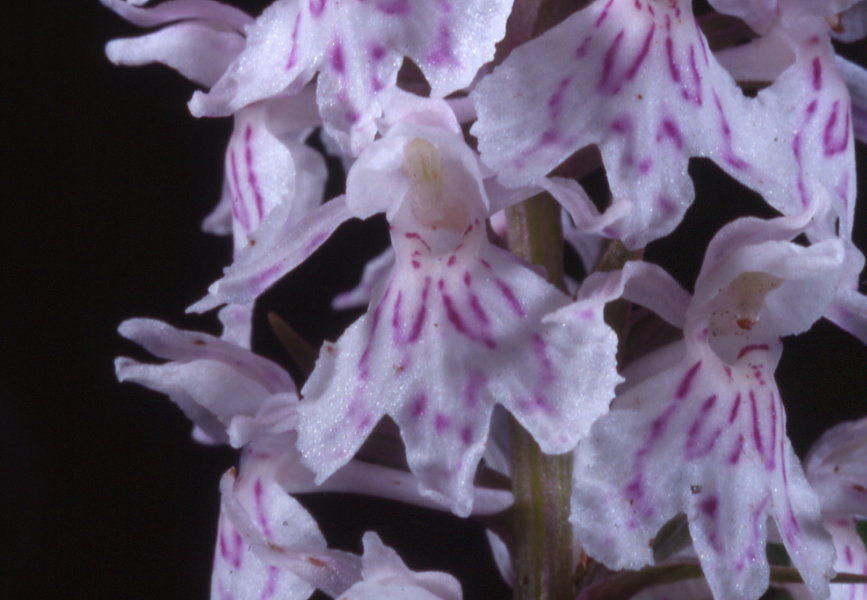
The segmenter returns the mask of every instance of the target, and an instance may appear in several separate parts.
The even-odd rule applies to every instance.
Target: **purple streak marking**
[[[299,11],[296,16],[296,17],[291,36],[291,40],[292,46],[289,57],[285,66],[286,71],[292,68],[297,64],[297,45],[298,37],[301,15],[301,11]]]
[[[668,60],[669,73],[671,78],[674,82],[679,84],[681,81],[680,71],[674,58],[673,45],[673,41],[671,37],[667,35],[665,42],[666,53]]]
[[[249,217],[242,193],[241,192],[239,179],[237,169],[237,165],[236,156],[234,150],[230,150],[229,157],[230,167],[234,193],[232,195],[232,214],[246,232],[250,232],[250,226]]]
[[[462,443],[466,446],[470,446],[472,442],[473,435],[472,434],[472,427],[468,425],[461,429],[460,435]]]
[[[713,94],[715,105],[719,114],[721,132],[723,137],[724,147],[724,160],[732,167],[739,170],[747,169],[748,163],[736,155],[732,147],[732,140],[731,129],[725,115],[719,98],[715,92]]]
[[[380,302],[373,312],[371,319],[371,323],[369,335],[365,348],[358,362],[359,376],[362,381],[366,381],[369,377],[370,372],[369,365],[369,360],[381,315],[381,310],[391,289],[387,289]]]
[[[487,315],[482,306],[477,296],[471,293],[469,296],[471,310],[476,317],[483,325],[487,326],[489,323]]]
[[[845,152],[849,145],[850,115],[848,110],[845,111],[845,122],[842,131],[842,135],[835,141],[834,130],[837,123],[839,104],[839,99],[833,103],[830,115],[824,129],[823,136],[823,147],[825,156],[829,157],[839,153]]]
[[[749,353],[755,351],[768,351],[770,347],[766,344],[756,344],[752,345],[748,345],[741,349],[737,356],[736,360],[740,360],[744,356]]]
[[[683,137],[675,121],[670,118],[666,117],[661,122],[656,138],[657,143],[665,138],[671,139],[678,151],[681,151],[683,147]]]
[[[738,393],[732,406],[728,419],[729,424],[733,423],[738,414],[741,403],[742,398],[740,393]]]
[[[741,434],[739,434],[735,446],[732,451],[729,455],[728,460],[729,464],[734,466],[738,463],[743,450],[744,442],[744,436]]]
[[[560,81],[556,90],[549,98],[547,102],[549,117],[552,121],[556,121],[561,112],[564,96],[571,81],[571,77],[566,77]]]
[[[618,51],[624,35],[624,30],[621,29],[612,42],[605,54],[603,61],[601,77],[596,87],[600,92],[606,86],[611,75]],[[616,93],[617,89],[613,91]]]
[[[435,430],[438,435],[442,435],[449,427],[451,424],[451,419],[447,415],[438,412],[435,416],[434,422]]]
[[[250,143],[252,138],[252,127],[248,124],[245,129],[244,139],[245,145],[245,161],[248,173],[248,182],[254,194],[254,199],[258,216],[260,223],[264,213],[264,199],[263,199],[253,163],[253,156],[252,147]]]
[[[594,23],[594,28],[598,28],[603,22],[607,18],[609,11],[609,9],[613,2],[613,0],[608,0],[598,18]]]
[[[395,301],[392,308],[392,317],[391,321],[392,333],[392,339],[397,346],[403,346],[403,339],[401,327],[402,320],[401,317],[402,291],[398,291]]]
[[[767,506],[770,500],[770,496],[766,495],[761,502],[752,513],[751,518],[752,528],[753,532],[752,539],[750,546],[747,550],[747,558],[751,561],[756,560],[758,543],[760,536],[760,530],[764,514]]]
[[[259,600],[270,600],[275,594],[277,590],[277,582],[280,572],[278,568],[272,565],[268,566],[268,578]]]
[[[232,536],[231,547],[226,542],[221,531],[219,542],[221,556],[228,561],[236,569],[241,567],[243,551],[244,541],[242,537],[238,531],[233,529]]]
[[[772,392],[770,399],[771,403],[771,441],[769,447],[769,454],[766,458],[765,465],[767,470],[773,471],[775,467],[775,450],[777,442],[777,421],[776,398]]]
[[[822,68],[821,63],[819,57],[814,57],[812,64],[812,85],[814,90],[819,91],[822,86]]]
[[[697,448],[704,424],[717,399],[717,395],[712,395],[706,399],[701,408],[700,413],[693,422],[688,431],[685,451],[687,460],[692,460],[703,457],[711,451],[715,445],[722,432],[721,428],[715,429],[711,435],[706,439],[701,447]]]
[[[495,278],[495,283],[512,310],[518,317],[525,317],[526,314],[521,304],[510,287],[504,282],[498,278]]]
[[[701,82],[701,76],[698,69],[696,61],[694,46],[690,44],[689,51],[689,59],[692,76],[693,88],[692,95],[685,89],[682,90],[682,95],[684,99],[693,103],[698,106],[703,105]]]
[[[411,330],[407,340],[408,343],[416,343],[420,337],[427,314],[427,300],[431,282],[430,277],[426,277],[422,293],[421,304],[415,316]]]
[[[416,239],[421,242],[428,251],[432,251],[430,247],[427,243],[418,233],[414,232],[409,232],[404,234],[404,237],[408,239]]]
[[[701,365],[702,361],[699,360],[687,371],[677,388],[676,394],[676,398],[680,400],[686,397],[689,392],[692,382]]]
[[[625,79],[628,81],[634,78],[648,54],[650,46],[655,30],[655,24],[652,24],[645,38],[640,50],[626,74]]]
[[[492,349],[496,347],[496,343],[489,337],[483,337],[475,335],[467,329],[461,317],[455,308],[451,297],[447,293],[443,292],[442,297],[447,316],[450,322],[457,331],[473,341],[479,342]],[[440,289],[442,290],[444,284],[440,279]]]
[[[756,449],[760,455],[764,457],[764,446],[760,426],[758,413],[757,402],[753,390],[750,390],[749,395],[752,413],[753,431],[753,438]]]
[[[577,48],[575,52],[575,58],[580,60],[585,56],[589,47],[590,43],[592,39],[592,34],[586,37]]]

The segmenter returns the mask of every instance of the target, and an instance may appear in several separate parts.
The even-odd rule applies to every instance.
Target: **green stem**
[[[514,555],[514,600],[573,600],[572,571],[573,567],[571,526],[569,522],[571,487],[571,454],[552,456],[543,453],[531,435],[513,418],[511,425],[512,487],[515,498],[513,513]],[[563,240],[559,207],[549,195],[539,195],[507,210],[509,248],[522,259],[545,268],[550,282],[564,289],[562,257]]]

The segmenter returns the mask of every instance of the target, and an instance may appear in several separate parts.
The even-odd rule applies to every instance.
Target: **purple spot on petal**
[[[707,517],[711,519],[715,519],[717,515],[719,502],[717,496],[709,496],[703,500],[700,504],[700,509]]]
[[[427,411],[428,402],[427,398],[425,394],[420,394],[412,400],[411,416],[417,419],[421,418]]]
[[[451,34],[448,24],[444,21],[440,26],[434,44],[427,57],[428,62],[434,66],[455,65],[459,63],[453,52]]]
[[[442,413],[436,413],[434,421],[435,430],[438,435],[442,435],[449,427],[451,424],[451,418],[446,415]]]
[[[460,433],[461,439],[464,445],[467,446],[471,445],[472,441],[472,428],[469,426],[465,426]]]
[[[629,133],[632,129],[632,123],[631,119],[627,116],[621,116],[616,119],[612,121],[609,127],[613,132],[623,134]]]
[[[326,0],[310,0],[308,5],[311,13],[314,18],[319,18],[325,10]]]

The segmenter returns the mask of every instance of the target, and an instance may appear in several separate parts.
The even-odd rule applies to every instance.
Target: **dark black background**
[[[4,354],[0,384],[0,598],[206,598],[218,502],[218,477],[236,460],[232,450],[199,446],[189,439],[190,425],[169,401],[151,392],[114,381],[112,359],[119,354],[144,355],[114,332],[123,318],[150,315],[182,326],[216,331],[214,317],[185,317],[183,308],[202,295],[229,259],[229,241],[202,234],[198,226],[218,198],[228,121],[196,121],[185,110],[193,86],[163,67],[124,69],[111,66],[102,54],[105,41],[137,31],[93,0],[12,3],[6,10],[3,71],[3,246]],[[362,531],[375,528],[416,569],[445,569],[460,575],[468,599],[501,595],[479,528],[432,512],[332,496],[308,501],[331,544],[358,552]],[[789,341],[778,376],[788,406],[790,433],[801,453],[828,424],[867,413],[867,350],[823,321],[809,333]],[[264,307],[277,311],[313,341],[335,337],[358,313],[334,317],[327,311],[328,299],[353,281],[347,279],[384,240],[381,224],[347,226],[324,252],[264,299]],[[690,210],[687,230],[658,245],[654,257],[674,262],[685,282],[694,275],[713,226],[752,206],[734,199],[714,169],[697,163],[699,202],[712,219]],[[261,313],[255,346],[278,360],[286,360],[265,327]],[[866,212],[861,208],[858,234],[864,240]],[[245,3],[255,13],[266,3]]]

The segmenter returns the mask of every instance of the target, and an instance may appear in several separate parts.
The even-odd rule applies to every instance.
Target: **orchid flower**
[[[809,451],[804,461],[807,477],[819,495],[825,526],[831,535],[837,554],[837,559],[834,568],[839,572],[867,574],[867,549],[856,528],[857,520],[867,518],[867,418],[840,424],[825,432]],[[867,598],[867,584],[854,585],[833,585],[831,591],[831,598],[835,600],[862,600]],[[791,591],[798,600],[806,596],[800,586],[791,586]]]
[[[605,411],[617,378],[613,362],[614,337],[598,311],[574,329],[543,326],[540,317],[566,303],[566,297],[507,253],[489,243],[482,225],[489,209],[477,161],[467,147],[448,129],[402,124],[362,154],[349,174],[346,198],[360,217],[384,210],[390,223],[395,263],[388,278],[376,289],[368,314],[351,326],[335,344],[326,344],[315,369],[302,391],[299,447],[320,481],[352,457],[378,420],[387,413],[399,424],[407,449],[407,458],[422,487],[422,493],[449,505],[457,514],[467,514],[473,503],[467,492],[484,449],[493,405],[500,402],[533,434],[546,452],[565,452],[573,447],[595,417]],[[385,184],[392,193],[387,199],[378,192]],[[517,347],[533,348],[531,353],[514,354]]]
[[[268,443],[254,442],[243,455],[237,475],[234,469],[225,474],[221,482],[222,499],[214,562],[211,596],[213,600],[278,598],[288,600],[305,600],[316,588],[341,599],[395,598],[459,600],[461,596],[460,584],[446,573],[414,572],[408,569],[393,550],[384,546],[376,534],[369,532],[364,536],[364,555],[359,557],[345,552],[329,549],[315,522],[309,514],[287,491],[284,483],[287,471],[286,459],[292,460],[284,440],[272,438]]]
[[[330,2],[326,0],[277,0],[247,30],[248,44],[208,94],[196,93],[189,105],[196,116],[217,116],[230,114],[251,103],[283,93],[292,94],[300,90],[318,73],[317,97],[326,132],[349,154],[356,155],[372,140],[376,129],[373,121],[381,112],[377,97],[383,91],[394,87],[403,57],[411,59],[422,71],[430,84],[432,96],[441,97],[469,85],[480,66],[493,57],[495,42],[503,36],[512,0],[494,0],[482,6],[467,0],[448,0],[434,3],[421,0],[378,0],[371,2]]]
[[[673,230],[694,198],[694,189],[686,169],[690,156],[708,156],[733,176],[748,167],[737,148],[747,143],[751,132],[740,127],[740,116],[749,110],[749,102],[711,53],[686,0],[668,1],[598,0],[534,40],[516,49],[494,72],[483,79],[472,94],[479,116],[471,131],[478,139],[482,158],[509,185],[540,183],[543,177],[579,149],[598,144],[613,197],[613,206],[600,218],[582,191],[582,210],[573,212],[579,226],[621,239],[629,248],[641,247]],[[557,197],[568,192],[557,187],[551,190]]]
[[[841,272],[842,242],[830,240],[805,248],[786,241],[801,233],[809,221],[808,216],[770,220],[740,219],[723,228],[711,243],[692,298],[685,307],[684,292],[663,272],[650,264],[630,263],[618,274],[591,277],[584,285],[642,303],[684,330],[684,341],[649,355],[626,370],[626,381],[607,415],[598,420],[576,454],[572,519],[575,530],[588,552],[612,568],[636,568],[652,562],[649,542],[664,523],[681,511],[686,514],[693,543],[714,598],[757,599],[768,586],[769,567],[765,555],[768,517],[773,518],[792,560],[815,598],[827,598],[834,554],[829,538],[822,527],[818,502],[785,435],[785,412],[773,376],[782,348],[779,337],[806,330],[826,310]],[[574,318],[574,309],[566,307],[562,317]]]

